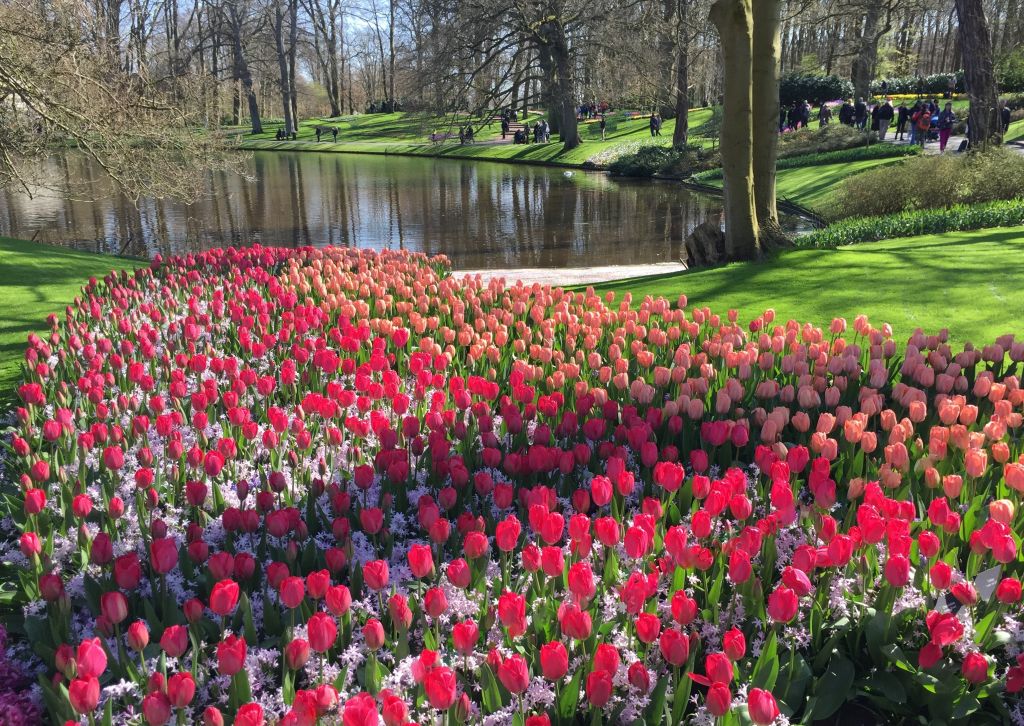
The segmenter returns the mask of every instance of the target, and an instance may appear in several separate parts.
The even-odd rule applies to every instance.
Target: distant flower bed
[[[980,349],[953,351],[942,336],[916,333],[905,346],[862,317],[823,330],[763,313],[749,322],[663,299],[632,300],[448,276],[446,260],[402,253],[253,247],[210,251],[91,281],[43,337],[31,335],[8,465],[15,484],[5,559],[16,564],[20,617],[11,626],[38,657],[40,700],[52,723],[365,724],[783,723],[827,719],[843,708],[873,719],[987,723],[1020,718],[1024,672],[1019,501],[1024,488],[1022,344],[1007,335]],[[37,723],[32,700],[0,702]]]

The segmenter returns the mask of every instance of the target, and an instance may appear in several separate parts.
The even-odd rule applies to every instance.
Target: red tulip
[[[159,574],[164,575],[168,573],[176,567],[178,563],[178,548],[177,543],[172,539],[166,538],[152,540],[150,546],[150,563],[154,570]]]
[[[751,720],[760,726],[767,726],[775,721],[780,712],[775,699],[771,692],[757,688],[752,688],[748,694],[748,710]]]
[[[323,612],[317,612],[307,621],[307,631],[310,647],[315,651],[323,653],[330,649],[334,644],[337,638],[337,624],[333,617]]]
[[[287,576],[281,583],[279,589],[279,595],[282,603],[286,608],[291,609],[297,608],[302,602],[305,596],[305,585],[303,579],[297,576]]]
[[[661,625],[661,621],[656,615],[649,613],[640,613],[636,619],[635,624],[637,636],[640,641],[645,644],[649,644],[657,640],[660,633]]]
[[[524,658],[518,654],[513,654],[504,660],[498,669],[498,678],[508,691],[513,694],[518,694],[524,692],[528,686],[530,681],[529,668]]]
[[[588,674],[585,684],[585,690],[588,700],[594,708],[602,708],[607,704],[611,697],[613,689],[613,683],[612,676],[606,672],[597,670]]]
[[[474,620],[467,620],[458,623],[454,626],[452,632],[455,649],[461,654],[465,656],[473,652],[477,644],[479,637],[479,628]]]
[[[211,593],[209,606],[212,611],[218,615],[223,617],[229,615],[235,608],[238,602],[240,593],[239,584],[227,578],[216,583],[213,587]]]
[[[125,596],[118,591],[104,593],[101,597],[100,602],[102,615],[108,619],[111,624],[119,624],[127,618],[128,614],[128,602]]]
[[[371,617],[363,627],[362,631],[367,647],[374,651],[380,648],[385,643],[385,635],[383,627],[379,620]]]
[[[446,667],[436,667],[426,674],[422,685],[432,707],[439,710],[444,711],[451,707],[455,701],[457,684],[455,674]]]
[[[190,672],[182,672],[170,676],[167,682],[167,694],[171,704],[176,708],[185,708],[192,702],[196,689],[196,685]]]
[[[673,666],[678,667],[687,662],[689,655],[689,640],[687,636],[677,629],[671,628],[662,632],[659,642],[660,651],[667,662]]]
[[[83,715],[92,713],[97,708],[100,692],[100,687],[98,679],[94,677],[80,677],[72,680],[68,687],[70,703],[75,712]]]
[[[232,676],[241,671],[245,664],[247,648],[245,640],[231,633],[217,645],[217,656],[219,672],[223,675]]]
[[[308,660],[310,653],[310,646],[307,640],[296,638],[289,642],[285,648],[285,660],[287,667],[293,670],[299,670],[305,665]]]
[[[162,726],[167,723],[171,715],[171,704],[167,695],[159,691],[148,693],[142,702],[142,712],[148,726]]]
[[[709,712],[712,716],[719,717],[723,716],[731,710],[732,694],[727,684],[719,682],[715,682],[709,687],[706,700],[706,704]]]
[[[565,676],[568,671],[568,655],[567,650],[561,642],[557,641],[552,641],[540,647],[539,656],[542,673],[545,679],[552,681],[556,681]]]
[[[366,563],[363,567],[363,575],[364,581],[369,588],[375,591],[379,591],[384,589],[388,586],[389,578],[389,573],[387,561],[382,560],[374,560]]]
[[[254,703],[249,703],[240,707],[233,722],[234,726],[264,726],[264,714],[261,706]]]
[[[784,585],[780,585],[768,596],[767,610],[769,617],[776,622],[788,623],[795,617],[799,608],[799,601],[797,595],[791,590]]]
[[[974,686],[988,680],[988,674],[989,664],[985,656],[975,650],[967,654],[964,658],[962,666],[962,672],[965,679]]]
[[[98,678],[105,671],[107,664],[106,652],[99,637],[81,641],[78,647],[76,655],[77,675],[83,679]]]

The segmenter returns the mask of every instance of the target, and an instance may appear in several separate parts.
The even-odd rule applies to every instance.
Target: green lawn
[[[580,124],[580,134],[584,144],[564,154],[560,143],[519,145],[490,143],[500,138],[500,124],[496,122],[477,132],[475,145],[459,145],[457,140],[440,144],[431,144],[428,139],[431,132],[457,134],[458,129],[447,120],[424,114],[399,112],[391,114],[366,114],[330,119],[313,119],[300,122],[297,141],[278,141],[273,137],[281,123],[264,124],[265,132],[254,136],[239,129],[242,148],[252,150],[282,150],[443,156],[579,166],[589,160],[601,161],[599,155],[625,143],[651,142],[648,118],[626,118],[623,113],[610,113],[607,118],[606,141],[601,141],[598,121],[594,120]],[[693,109],[688,116],[691,130],[697,129],[711,117],[711,109]],[[315,126],[335,126],[339,128],[338,142],[334,143],[329,135],[323,137],[324,141],[316,142]],[[660,144],[670,145],[675,122],[669,119],[663,125]],[[694,135],[690,141],[706,146],[712,145],[715,140]],[[531,124],[541,116],[531,115],[527,120]]]
[[[113,269],[138,267],[145,263],[139,261],[67,250],[57,247],[26,241],[0,238],[0,309],[3,313],[0,317],[0,402],[11,400],[16,382],[19,377],[27,336],[31,331],[46,331],[45,317],[51,312],[61,313],[66,306],[71,303],[91,276],[103,276]]]
[[[918,237],[856,245],[834,250],[791,250],[764,264],[738,263],[718,268],[598,284],[597,291],[632,292],[635,303],[647,295],[663,296],[674,302],[681,293],[687,295],[690,306],[710,306],[712,310],[724,314],[729,308],[737,308],[745,321],[770,308],[775,308],[778,320],[796,319],[826,326],[835,317],[845,317],[850,324],[858,313],[866,313],[874,324],[891,323],[898,339],[906,339],[917,327],[932,333],[946,326],[955,342],[986,343],[1017,328],[1024,315],[1024,226]]]
[[[797,204],[817,212],[823,211],[840,182],[850,176],[875,167],[904,161],[904,157],[885,158],[790,168],[777,171],[777,197]],[[721,187],[723,182],[721,178],[707,180],[708,185]]]

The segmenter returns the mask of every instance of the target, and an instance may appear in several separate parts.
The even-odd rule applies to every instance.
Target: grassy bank
[[[772,307],[782,321],[790,318],[827,325],[833,317],[845,317],[850,323],[857,314],[866,313],[875,324],[891,323],[898,338],[906,338],[918,327],[933,333],[946,326],[955,342],[986,343],[1011,330],[1024,316],[1024,290],[1018,282],[1024,278],[1024,226],[932,235],[856,245],[835,250],[791,250],[769,262],[757,264],[743,263],[712,269],[605,283],[593,286],[600,292],[632,293],[635,301],[646,295],[663,296],[672,300],[685,293],[691,306],[709,306],[720,314],[733,307],[746,319]]]
[[[859,161],[816,165],[777,170],[777,196],[816,212],[820,212],[824,208],[840,182],[850,176],[877,167],[901,162],[902,158],[890,158],[868,159]],[[707,184],[721,188],[723,182],[721,178],[707,179]]]
[[[599,165],[619,147],[652,142],[647,117],[628,118],[622,113],[608,114],[606,139],[602,141],[598,122],[593,120],[580,124],[581,146],[564,153],[561,143],[516,145],[500,142],[500,124],[495,122],[476,133],[475,144],[459,145],[457,138],[458,128],[441,119],[424,114],[394,113],[357,115],[332,119],[312,119],[300,123],[296,141],[276,141],[274,136],[280,124],[265,124],[265,133],[255,135],[240,132],[240,147],[249,150],[277,150],[414,155],[579,166],[589,161]],[[693,109],[688,116],[691,130],[697,129],[711,117],[711,109]],[[323,135],[323,141],[317,142],[315,132],[317,126],[335,127],[339,129],[338,142],[334,142],[331,135]],[[659,143],[669,145],[676,122],[669,120],[664,122]],[[433,144],[429,140],[430,133],[452,133],[456,140]],[[715,140],[694,135],[691,141],[710,146]],[[531,124],[541,116],[532,114],[526,121]]]
[[[113,269],[137,267],[145,263],[133,260],[73,251],[29,241],[0,238],[0,308],[4,311],[0,319],[0,402],[12,401],[14,387],[19,376],[26,338],[30,332],[46,331],[45,317],[51,313],[62,313],[64,307],[71,303],[91,276],[103,276]]]

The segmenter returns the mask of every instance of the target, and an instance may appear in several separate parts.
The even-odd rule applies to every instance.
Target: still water
[[[328,153],[255,152],[251,161],[251,179],[228,173],[210,174],[207,196],[191,206],[160,199],[143,199],[137,206],[115,192],[99,167],[85,155],[71,154],[49,160],[48,178],[66,189],[88,189],[88,194],[42,191],[32,198],[9,191],[0,192],[0,235],[44,241],[87,250],[142,256],[256,242],[277,246],[328,245],[404,249],[449,256],[455,268],[566,267],[675,261],[680,257],[684,237],[700,222],[721,212],[721,199],[688,191],[673,183],[613,180],[601,173],[483,162]]]

